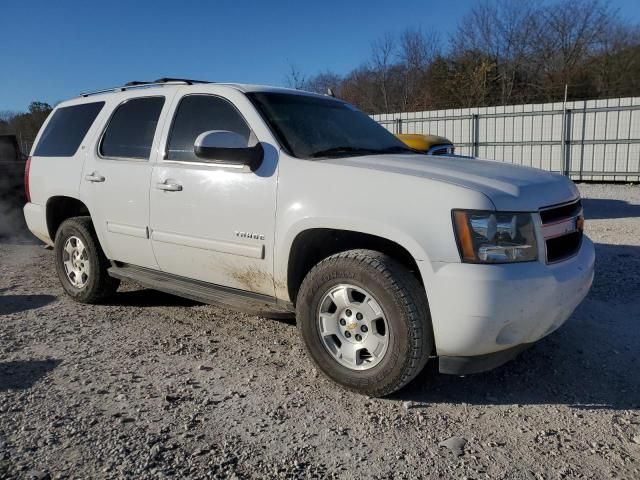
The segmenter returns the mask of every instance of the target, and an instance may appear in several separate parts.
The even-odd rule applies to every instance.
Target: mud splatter
[[[239,284],[244,289],[252,292],[263,293],[267,293],[271,294],[275,288],[273,276],[266,272],[255,267],[248,267],[240,268],[228,266],[225,269],[229,277]]]

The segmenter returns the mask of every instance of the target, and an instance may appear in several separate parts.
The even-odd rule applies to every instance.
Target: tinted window
[[[34,152],[34,156],[53,157],[70,157],[74,155],[92,124],[104,105],[104,102],[97,102],[59,108],[54,112],[43,133]]]
[[[212,130],[228,130],[242,135],[247,141],[247,145],[253,141],[250,129],[236,108],[228,101],[219,97],[203,95],[191,95],[183,98],[177,109],[167,147],[167,159],[192,161],[199,160],[194,154],[194,144],[197,137],[204,132]]]
[[[416,154],[408,147],[374,120],[347,103],[329,98],[296,94],[270,93],[249,93],[248,96],[260,112],[278,138],[283,147],[297,158],[319,158],[397,153],[402,154]]]
[[[128,100],[116,109],[110,121],[102,141],[100,149],[101,155],[108,157],[149,159],[154,136],[158,120],[165,100],[164,97],[149,97]]]

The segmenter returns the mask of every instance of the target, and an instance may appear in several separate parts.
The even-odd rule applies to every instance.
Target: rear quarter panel
[[[79,199],[79,191],[83,165],[86,158],[89,146],[108,117],[107,104],[102,109],[94,121],[74,155],[70,157],[44,157],[34,156],[34,152],[43,133],[57,108],[75,105],[89,102],[80,100],[75,100],[60,104],[51,113],[39,131],[31,151],[31,162],[29,179],[31,202],[42,207],[44,212],[48,200],[55,196],[65,196]],[[91,97],[91,102],[104,100],[101,96]]]

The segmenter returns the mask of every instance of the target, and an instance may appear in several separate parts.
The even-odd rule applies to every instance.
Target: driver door
[[[247,145],[254,145],[257,139],[241,111],[228,99],[218,95],[200,94],[188,94],[176,98],[172,122],[167,122],[167,130],[164,134],[165,148],[164,158],[159,159],[152,172],[150,195],[150,225],[152,246],[160,268],[165,272],[218,285],[274,296],[273,267],[273,250],[277,177],[277,154],[267,155],[255,172],[244,166],[211,163],[195,156],[193,147],[197,137],[205,131],[226,130],[240,134],[247,141]]]

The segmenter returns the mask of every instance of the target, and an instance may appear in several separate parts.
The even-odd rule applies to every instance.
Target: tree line
[[[331,92],[370,114],[439,109],[559,101],[563,99],[566,85],[568,100],[636,96],[640,94],[640,26],[625,20],[605,0],[482,0],[474,4],[468,13],[461,18],[455,31],[445,39],[434,29],[409,28],[398,35],[386,34],[371,42],[369,58],[344,76],[328,70],[308,76],[293,65],[286,77],[287,86],[320,93]],[[41,102],[32,102],[26,112],[0,112],[0,134],[9,133],[16,134],[23,148],[28,147],[51,110],[51,105]]]
[[[331,89],[336,96],[356,105],[368,114],[558,101],[564,98],[566,84],[568,100],[630,96],[637,96],[640,92],[640,26],[624,20],[607,2],[599,0],[570,0],[548,1],[514,0],[485,0],[474,4],[470,11],[462,17],[453,33],[444,41],[434,27],[424,30],[420,28],[408,29],[398,35],[385,34],[371,43],[369,58],[344,76],[328,71],[308,76],[292,65],[286,79],[287,86],[322,93]]]
[[[35,138],[40,128],[53,108],[47,103],[35,101],[31,103],[26,112],[0,111],[0,134],[15,134],[17,138],[23,153],[28,154],[27,150]]]

